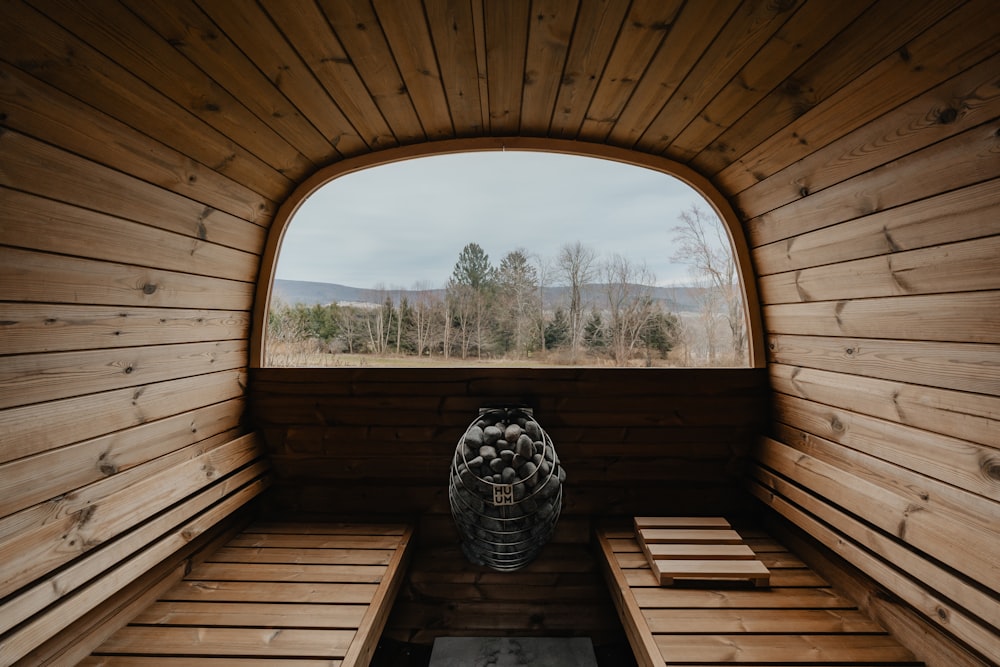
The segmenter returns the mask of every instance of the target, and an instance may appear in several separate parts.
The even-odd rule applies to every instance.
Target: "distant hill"
[[[411,303],[420,292],[413,290],[380,290],[366,289],[330,283],[276,279],[273,293],[275,298],[290,305],[301,303],[308,306],[335,303],[383,303],[387,293],[395,302],[405,296]],[[672,312],[698,311],[698,295],[704,288],[685,286],[653,288],[654,298],[663,303],[664,307]],[[545,289],[545,301],[547,306],[554,306],[564,300],[568,287],[550,287]],[[600,295],[600,285],[589,285],[588,289],[592,300],[599,301]],[[443,295],[444,289],[428,291],[433,294]]]

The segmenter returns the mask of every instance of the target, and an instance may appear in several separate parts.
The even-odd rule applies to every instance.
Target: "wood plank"
[[[246,380],[241,368],[140,386],[4,410],[0,411],[0,422],[7,439],[0,453],[0,463],[126,429],[190,411],[215,402],[227,401],[242,396]]]
[[[37,402],[55,400],[83,394],[135,386],[209,372],[237,368],[246,363],[246,340],[229,341],[90,351],[24,355],[7,358],[0,372],[0,407],[11,407]]]
[[[839,504],[907,544],[940,560],[977,581],[996,590],[1000,582],[991,581],[992,575],[1000,565],[1000,556],[989,546],[997,541],[996,533],[988,533],[961,520],[960,516],[938,509],[930,502],[920,505],[912,504],[904,497],[890,489],[848,472],[784,444],[766,438],[762,440],[758,457],[761,463],[824,497],[836,497]]]
[[[242,667],[258,665],[262,667],[340,667],[342,660],[326,658],[316,659],[292,658],[283,659],[274,657],[256,659],[244,657],[234,658],[197,656],[193,657],[159,656],[105,655],[103,656],[91,656],[78,663],[82,667]]]
[[[755,266],[760,276],[906,251],[953,243],[1000,234],[1000,220],[993,213],[994,203],[1000,195],[1000,179],[995,179],[906,204],[757,248],[753,253]]]
[[[607,582],[613,603],[624,627],[638,664],[642,667],[661,667],[665,665],[648,625],[642,621],[642,605],[637,599],[621,571],[616,565],[615,554],[609,541],[599,530],[597,536],[598,547],[600,551],[598,559]]]
[[[736,531],[732,530],[704,529],[706,530],[669,529],[649,528],[639,530],[639,540],[648,544],[742,544],[742,539]]]
[[[888,563],[859,546],[782,499],[756,486],[752,486],[750,490],[759,498],[808,532],[813,537],[891,590],[898,596],[928,617],[942,614],[947,617],[950,632],[984,655],[996,652],[997,638],[992,626],[988,628],[949,601],[928,591],[923,585],[917,583]],[[995,607],[995,599],[990,602]]]
[[[6,655],[22,656],[47,639],[108,599],[127,584],[136,580],[166,558],[226,517],[262,491],[267,485],[259,478],[264,469],[260,467],[239,473],[234,480],[247,485],[243,486],[226,484],[217,485],[200,494],[190,502],[154,519],[115,543],[111,551],[93,551],[50,578],[37,583],[28,591],[6,603],[1,618],[12,626],[52,603],[47,610],[2,639],[0,645]],[[216,501],[212,511],[190,518]],[[131,551],[141,551],[140,556],[129,559]],[[109,570],[108,565],[116,562],[122,564]],[[65,594],[78,588],[78,592],[71,596]]]
[[[278,535],[393,535],[402,536],[408,528],[406,524],[350,522],[315,522],[285,521],[278,523],[271,521],[257,521],[250,525],[247,530],[251,532]]]
[[[229,542],[228,547],[246,547],[320,549],[338,548],[343,549],[396,549],[400,543],[400,537],[391,535],[386,536],[372,535],[345,535],[341,536],[321,535],[312,535],[260,534],[248,529]]]
[[[762,563],[756,560],[721,560],[717,559],[709,560],[702,560],[654,559],[652,569],[654,574],[662,585],[672,585],[679,579],[713,580],[720,579],[749,579],[757,586],[768,586],[770,579],[770,572]]]
[[[91,160],[225,212],[266,228],[272,219],[277,205],[274,201],[227,176],[150,137],[6,63],[0,63],[0,94],[5,104],[5,126],[26,135],[46,138],[55,145]],[[91,118],[89,122],[77,125],[80,118]]]
[[[99,0],[90,14],[71,3],[41,3],[38,9],[57,22],[72,27],[72,32],[81,40],[80,51],[86,49],[86,43],[110,62],[150,85],[174,103],[221,132],[273,167],[293,177],[303,177],[315,163],[287,141],[288,127],[277,132],[252,113],[243,102],[200,70],[134,14],[116,3]]]
[[[263,62],[260,70],[247,55],[260,52],[252,47],[241,50],[235,42],[242,36],[231,25],[221,24],[222,31],[192,3],[174,3],[169,6],[158,2],[126,3],[131,11],[158,33],[160,43],[168,44],[190,61],[189,68],[200,70],[202,77],[219,82],[224,81],[229,93],[247,107],[259,121],[266,124],[315,164],[320,164],[339,154],[326,136],[316,129],[264,73],[270,71]],[[281,39],[266,18],[245,4],[238,13],[259,24],[262,36],[273,47],[266,52],[274,55],[282,50]],[[175,95],[183,89],[176,80],[166,80],[160,86]],[[287,65],[292,70],[293,61],[280,53]],[[170,59],[160,56],[166,63]],[[337,117],[334,110],[330,116]]]
[[[639,606],[643,609],[695,608],[714,609],[724,609],[747,608],[770,609],[778,608],[793,609],[811,608],[816,609],[853,609],[855,605],[829,589],[806,589],[773,587],[769,589],[737,590],[708,590],[654,587],[634,589],[633,594]]]
[[[791,634],[845,633],[856,634],[885,634],[881,627],[857,610],[770,609],[653,609],[643,611],[643,616],[654,634],[704,634],[773,633],[777,630]]]
[[[27,581],[31,581],[85,553],[130,529],[140,522],[203,488],[219,483],[226,484],[225,476],[253,462],[259,454],[258,444],[252,435],[221,445],[170,469],[163,470],[122,489],[99,497],[91,504],[73,510],[71,501],[62,499],[58,504],[68,505],[67,512],[56,515],[46,522],[23,529],[12,538],[0,543],[0,593],[4,596]],[[90,485],[99,489],[104,481]],[[139,466],[135,470],[141,472],[143,467]]]
[[[757,146],[817,105],[821,104],[877,64],[897,53],[912,40],[929,30],[955,7],[953,2],[939,0],[925,2],[904,14],[892,3],[873,2],[868,10],[809,60],[801,64],[783,84],[775,89],[722,134],[701,157],[699,167],[707,173],[717,173],[716,179],[732,192],[740,191],[756,182],[758,176],[769,176],[766,161],[754,162],[747,155]]]
[[[912,341],[897,341],[870,339],[861,340],[852,338],[784,335],[779,334],[768,337],[769,358],[771,362],[863,376],[947,389],[992,395],[1000,395],[993,368],[1000,349],[998,345]]]
[[[237,474],[237,480],[247,483],[227,498],[235,485],[216,486],[202,492],[188,502],[161,515],[121,537],[115,544],[113,552],[93,550],[47,579],[37,581],[4,604],[0,633],[51,605],[63,601],[50,612],[67,624],[112,595],[129,581],[128,576],[136,578],[176,551],[210,529],[213,524],[235,511],[238,507],[260,493],[268,485],[262,477],[263,465]],[[118,577],[109,584],[97,576],[108,569],[107,562],[117,560],[124,564],[108,576]],[[38,622],[38,632],[51,632],[52,622],[46,613]],[[68,594],[82,587],[82,592],[70,598]],[[209,512],[202,512],[213,503],[217,503]],[[131,557],[140,549],[143,553],[137,557]]]
[[[760,499],[766,494],[772,495],[764,501],[785,515],[816,517],[828,523],[827,534],[843,536],[859,544],[865,544],[877,558],[900,569],[926,589],[947,591],[947,598],[980,618],[994,617],[998,608],[996,598],[954,571],[939,568],[938,564],[882,532],[871,528],[854,517],[792,482],[759,466],[753,472],[749,487]],[[905,587],[927,606],[932,603],[926,592],[917,593],[910,581]],[[789,500],[801,509],[784,511]]]
[[[521,127],[521,115],[525,64],[531,8],[531,3],[526,0],[511,0],[500,3],[486,3],[483,8],[487,67],[488,75],[487,80],[489,111],[489,132],[495,136],[516,135]]]
[[[970,492],[1000,501],[1000,478],[992,468],[999,455],[996,449],[981,446],[944,435],[928,433],[921,430],[780,394],[775,394],[775,420],[780,422],[932,478],[943,481]]]
[[[800,198],[804,184],[809,191],[817,191],[853,176],[963,131],[997,116],[1000,94],[993,82],[992,74],[1000,65],[1000,56],[993,56],[946,80],[941,84],[857,129],[800,158],[772,176],[754,184],[736,195],[735,204],[744,214],[752,217]]]
[[[923,507],[927,502],[936,510],[960,517],[968,530],[995,535],[1000,540],[1000,531],[997,526],[997,514],[999,510],[997,502],[947,483],[941,482],[873,456],[838,444],[784,424],[777,424],[773,436],[775,440],[785,443],[795,443],[796,448],[840,469],[888,488],[894,493],[910,500],[913,507]]]
[[[993,166],[1000,141],[990,123],[976,127],[825,189],[808,195],[780,208],[748,220],[746,226],[748,240],[753,248],[879,211],[911,202],[915,191],[926,197],[974,184],[994,177]]]
[[[147,84],[46,18],[30,9],[18,8],[17,12],[8,11],[0,31],[0,40],[19,56],[17,63],[28,73],[85,102],[167,145],[174,147],[202,164],[213,165],[220,172],[275,200],[280,200],[290,187],[297,171],[293,165],[272,166],[231,141],[225,135],[185,109],[180,108]],[[73,53],[73,60],[64,58],[65,53]],[[163,212],[170,208],[151,207]],[[79,76],[85,70],[89,76]]]
[[[678,128],[688,127],[699,113],[703,113],[705,107],[793,14],[801,3],[796,0],[778,5],[757,5],[742,3],[702,56],[692,68],[675,94],[671,96],[639,141],[636,146],[651,153],[664,153],[680,161],[687,161],[695,152],[690,146],[674,148]]]
[[[646,549],[651,557],[656,560],[752,560],[757,557],[750,547],[744,544],[647,544]]]
[[[453,137],[455,133],[443,87],[437,58],[423,7],[416,0],[373,0],[374,13],[359,17],[359,21],[381,26],[391,54],[422,125],[429,138]]]
[[[245,628],[185,627],[161,626],[154,627],[128,626],[114,635],[95,652],[99,654],[114,654],[155,655],[166,654],[201,656],[234,656],[255,655],[265,657],[343,657],[355,634],[353,630]]]
[[[760,279],[761,302],[768,304],[866,298],[902,295],[937,294],[1000,289],[1000,279],[995,268],[1000,256],[1000,235],[916,250],[895,252],[886,255],[765,276]]]
[[[770,92],[787,80],[801,63],[805,62],[835,37],[871,5],[871,0],[855,0],[831,5],[824,3],[802,3],[781,26],[719,91],[678,135],[671,145],[671,153],[697,166],[702,153],[714,150],[710,145],[723,132]]]
[[[131,621],[131,625],[182,626],[279,627],[342,629],[358,629],[367,605],[361,604],[255,603],[161,601],[153,602]]]
[[[656,642],[666,661],[703,663],[724,661],[733,663],[806,662],[814,664],[856,662],[914,662],[913,654],[888,635],[728,635],[679,635],[665,634],[656,636]]]
[[[733,0],[704,0],[696,3],[685,3],[669,28],[668,36],[652,58],[647,70],[638,82],[607,136],[608,141],[623,146],[633,147],[656,117],[668,99],[675,94],[694,65],[709,47],[737,8],[739,4]],[[662,137],[662,141],[668,141],[670,137]]]
[[[772,385],[775,391],[854,412],[1000,449],[1000,397],[953,391],[780,364],[771,364],[770,371]]]
[[[82,209],[78,206],[0,187],[0,211],[6,223],[0,232],[0,243],[17,247],[138,265],[150,265],[151,259],[148,248],[157,247],[155,267],[246,282],[255,282],[258,254],[204,241],[196,236],[201,230],[193,229],[187,234],[172,230],[166,230],[122,218]]]
[[[5,131],[0,137],[0,143],[5,153],[5,167],[0,172],[0,183],[7,188],[64,203],[60,208],[56,203],[49,206],[56,220],[38,219],[33,210],[38,200],[25,194],[3,191],[5,204],[14,216],[28,216],[27,223],[50,224],[56,229],[65,229],[77,222],[117,229],[117,222],[108,222],[108,216],[129,220],[198,241],[176,240],[189,251],[212,252],[205,242],[240,250],[244,254],[219,252],[217,257],[244,257],[247,253],[256,256],[263,244],[266,230],[258,225],[125,174],[13,131]],[[54,181],[49,175],[51,169],[58,169],[63,177]],[[169,235],[147,232],[147,238],[175,238]],[[90,209],[104,214],[77,212],[76,208]],[[178,261],[176,255],[167,255],[166,260]],[[114,247],[113,236],[103,239]],[[123,226],[122,234],[135,233]],[[248,260],[236,259],[237,265]]]
[[[575,138],[578,134],[608,58],[619,34],[630,3],[620,0],[610,0],[606,2],[584,2],[580,3],[572,38],[567,54],[561,83],[550,124],[550,132],[553,137]]]
[[[238,427],[245,405],[241,399],[217,404],[117,433],[18,459],[0,466],[0,516],[5,516],[107,477]]]
[[[1000,343],[1000,290],[979,292],[926,295],[781,304],[765,306],[764,313],[770,332],[777,334],[810,335],[830,335],[869,338],[970,343]]]
[[[401,538],[388,564],[386,575],[380,583],[374,597],[359,626],[355,640],[344,657],[344,664],[349,667],[364,667],[370,663],[380,639],[392,606],[402,584],[406,568],[410,558],[409,547],[414,532],[408,527]]]
[[[387,565],[392,557],[393,549],[336,549],[310,550],[278,548],[234,548],[224,547],[211,556],[214,562],[232,562],[286,564],[294,563],[324,565]]]
[[[663,517],[649,516],[635,516],[632,523],[637,531],[648,528],[727,529],[731,527],[729,522],[723,517],[712,516],[700,517],[667,516]]]
[[[25,304],[0,302],[0,354],[16,354],[114,348],[131,346],[185,343],[238,339],[247,337],[250,324],[250,315],[243,311],[199,310],[167,308],[146,308],[51,304]]]
[[[675,0],[657,2],[653,0],[641,0],[632,4],[605,65],[596,90],[579,131],[579,136],[586,140],[598,142],[603,141],[617,123],[619,115],[661,44],[669,33],[682,3]]]
[[[266,581],[324,583],[379,583],[386,572],[386,566],[370,565],[314,565],[292,564],[250,563],[222,563],[209,561],[194,567],[186,577],[190,580],[232,581]]]
[[[374,100],[399,144],[424,140],[426,135],[397,67],[393,62],[393,57],[376,17],[370,7],[344,0],[319,0],[319,4],[348,57],[349,61],[357,71],[365,88]],[[358,90],[353,96],[361,96],[364,91]]]
[[[256,2],[241,2],[238,11],[220,12],[218,4],[201,2],[200,6],[266,77],[266,81],[258,82],[243,74],[222,74],[219,78],[226,81],[243,79],[250,84],[238,93],[238,97],[245,100],[273,86],[276,98],[285,97],[293,104],[294,113],[289,115],[301,125],[300,134],[305,134],[315,126],[322,138],[309,155],[318,154],[323,158],[321,164],[341,156],[347,157],[367,152],[370,148],[336,105],[331,105],[323,89],[298,55],[294,47],[276,27]],[[282,111],[274,111],[273,105],[264,105],[261,118],[279,116],[276,126],[281,122]],[[291,134],[285,125],[277,128],[285,138]],[[226,66],[234,68],[235,64],[226,57]],[[209,59],[216,63],[219,57],[210,55]]]
[[[450,114],[458,135],[477,136],[483,132],[484,124],[479,89],[479,76],[472,8],[468,3],[452,0],[427,0],[424,5],[433,41],[433,45]]]
[[[245,581],[200,581],[184,580],[159,598],[164,601],[208,602],[244,602],[326,604],[370,604],[377,589],[376,584],[344,583],[309,583]]]
[[[574,25],[580,8],[578,0],[543,0],[532,3],[532,16],[528,35],[522,105],[522,134],[545,135],[549,129],[556,100],[562,85],[564,68],[574,32]]]
[[[255,284],[123,264],[53,255],[0,246],[0,277],[5,289],[5,300],[12,301],[51,303],[80,303],[96,305],[174,307],[249,311]]]
[[[395,146],[397,142],[378,107],[372,98],[319,7],[316,3],[304,3],[293,12],[284,11],[286,4],[281,0],[264,0],[261,4],[269,14],[270,18],[285,35],[294,35],[294,47],[312,74],[327,92],[362,139],[372,148],[381,148]]]

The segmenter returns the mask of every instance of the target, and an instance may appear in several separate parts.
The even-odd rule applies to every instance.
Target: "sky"
[[[336,178],[306,198],[289,224],[279,254],[277,278],[334,283],[362,288],[441,288],[447,281],[464,246],[475,241],[482,247],[495,267],[508,252],[519,249],[548,262],[555,259],[563,245],[578,242],[594,251],[600,262],[618,253],[634,264],[645,263],[660,285],[691,283],[688,266],[671,261],[673,231],[680,214],[695,204],[714,217],[712,209],[697,192],[679,180],[651,170],[605,160],[539,152],[497,151],[425,157],[372,168]]]

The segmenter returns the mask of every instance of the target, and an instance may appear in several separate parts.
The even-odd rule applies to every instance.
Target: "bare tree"
[[[581,344],[585,319],[584,315],[585,307],[583,292],[586,285],[592,281],[597,271],[596,263],[596,252],[577,241],[562,247],[556,260],[556,270],[559,277],[570,289],[570,298],[568,310],[570,329],[571,354],[574,360]]]
[[[702,303],[702,318],[706,325],[706,336],[709,340],[710,364],[715,362],[714,342],[711,329],[713,314],[721,312],[728,326],[732,342],[733,362],[745,364],[747,356],[747,341],[745,312],[736,264],[731,245],[720,220],[693,204],[691,209],[679,214],[681,224],[673,228],[674,240],[678,244],[672,259],[688,264],[699,279],[705,282],[706,293]]]
[[[607,311],[609,320],[606,329],[606,339],[608,348],[617,366],[626,366],[641,338],[644,329],[650,321],[655,311],[652,295],[652,287],[655,283],[655,277],[644,264],[640,265],[633,264],[621,255],[615,254],[603,265],[604,287],[607,303]]]

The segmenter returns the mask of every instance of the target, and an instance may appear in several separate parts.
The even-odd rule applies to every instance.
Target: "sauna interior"
[[[2,0],[0,21],[0,665],[416,665],[439,637],[589,637],[603,665],[997,665],[1000,648],[1000,4],[991,0]],[[628,162],[674,174],[699,189],[728,222],[749,305],[753,361],[747,369],[262,368],[261,329],[282,232],[295,206],[313,187],[344,173],[421,155],[498,149],[554,151]],[[465,562],[449,510],[448,469],[456,441],[482,404],[528,404],[551,435],[569,475],[557,531],[536,562],[517,572],[497,573]],[[767,590],[647,587],[629,527],[634,516],[726,517],[773,572]]]

